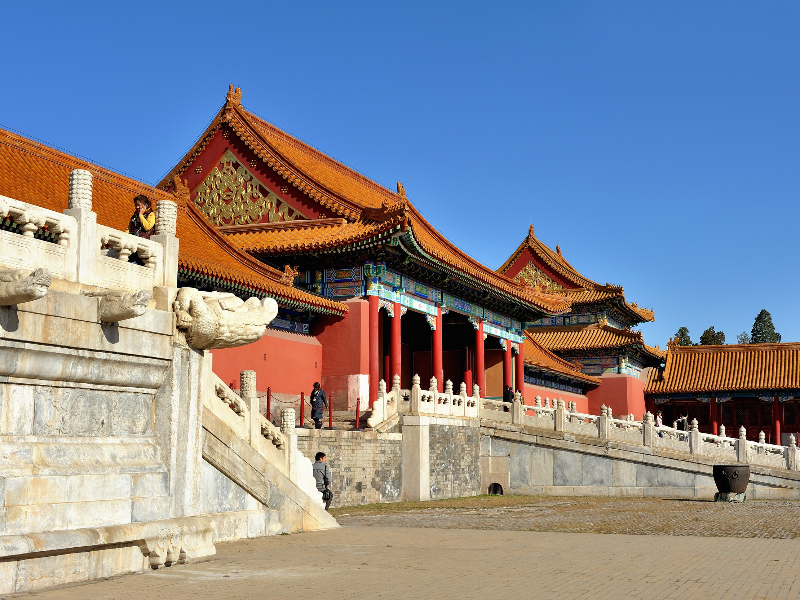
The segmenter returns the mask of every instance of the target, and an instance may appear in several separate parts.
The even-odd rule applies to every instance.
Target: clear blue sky
[[[647,342],[662,345],[683,324],[695,340],[710,324],[726,332],[729,343],[750,327],[760,308],[769,310],[784,341],[800,341],[798,201],[800,194],[800,2],[429,2],[377,2],[131,3],[7,3],[3,9],[3,64],[0,100],[0,124],[153,184],[178,161],[223,103],[228,82],[242,87],[245,107],[392,189],[399,179],[422,212],[458,246],[496,269],[523,239],[531,222],[544,243],[561,245],[564,256],[590,279],[624,285],[628,300],[656,309],[656,322],[642,326]]]

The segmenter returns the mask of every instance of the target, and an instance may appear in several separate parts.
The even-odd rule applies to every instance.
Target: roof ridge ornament
[[[530,223],[528,234],[528,240],[531,241],[535,239],[534,230],[534,226],[531,224]]]
[[[679,341],[677,337],[673,338],[670,338],[667,345],[668,350],[671,351],[675,350],[680,346]]]
[[[241,106],[241,99],[242,93],[239,87],[234,88],[232,84],[229,84],[229,90],[226,96],[226,102],[231,105],[236,106]]]
[[[407,197],[405,189],[403,184],[399,181],[397,183],[397,194],[402,197],[405,198]]]
[[[290,287],[294,285],[295,280],[299,274],[298,270],[293,268],[287,264],[281,277],[281,283]]]
[[[188,187],[188,180],[182,180],[178,174],[173,175],[173,188],[172,193],[180,206],[185,206],[190,200],[191,193]]]

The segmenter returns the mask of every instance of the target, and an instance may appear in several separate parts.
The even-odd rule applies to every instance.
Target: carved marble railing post
[[[296,423],[296,414],[294,408],[285,408],[281,410],[281,422],[280,429],[283,434],[290,435],[295,435]]]
[[[565,427],[565,408],[563,399],[559,397],[555,403],[554,424],[554,430],[557,432],[563,432]]]
[[[481,409],[482,407],[480,393],[480,388],[477,384],[473,384],[472,402],[474,402],[476,409],[477,417],[480,418],[481,414]]]
[[[522,398],[520,392],[517,390],[514,394],[512,409],[512,423],[522,425],[524,420],[524,412],[522,402]]]
[[[534,400],[534,406],[537,407],[541,407],[542,405],[541,400],[541,396],[537,395]]]
[[[766,443],[766,437],[764,432],[760,430],[758,438],[758,444],[762,444]],[[765,454],[766,452],[764,448],[760,447],[758,447],[755,451],[759,454]]]
[[[798,448],[796,444],[796,439],[793,433],[789,435],[789,443],[786,450],[786,468],[789,470],[796,471],[800,470],[800,465],[798,459]]]
[[[602,404],[600,414],[597,421],[598,427],[598,437],[601,439],[609,439],[609,417],[610,409]]]
[[[412,379],[412,386],[410,396],[410,413],[413,415],[419,415],[421,411],[421,392],[420,379],[419,375],[415,374]]]
[[[446,380],[445,382],[444,393],[446,397],[445,403],[447,404],[446,414],[453,414],[454,409],[453,392],[453,385],[451,380]]]
[[[746,429],[742,426],[739,430],[739,436],[736,442],[736,457],[738,462],[747,463],[749,459],[748,447],[748,443],[746,437]]]
[[[726,437],[726,429],[724,424],[720,424],[719,427],[718,432],[719,430],[718,436],[723,438]]]
[[[701,439],[697,419],[692,419],[691,424],[691,428],[689,434],[689,446],[691,454],[701,454]]]
[[[648,410],[643,417],[643,425],[642,429],[643,437],[643,446],[653,446],[655,436],[654,419],[653,415]]]
[[[389,417],[388,412],[387,399],[386,382],[382,378],[379,382],[379,387],[376,400],[373,405],[371,414],[367,421],[367,425],[372,428],[373,428],[384,421]]]
[[[401,382],[399,374],[394,374],[392,382],[392,393],[396,395],[394,396],[399,399],[400,397],[400,388]]]
[[[170,200],[157,200],[155,234],[151,239],[162,244],[163,248],[162,260],[163,264],[163,281],[159,282],[159,286],[169,288],[177,288],[179,241],[176,236],[177,222],[177,203]]]
[[[99,253],[99,249],[97,237],[97,215],[92,210],[92,175],[89,171],[77,169],[70,172],[69,191],[69,208],[63,212],[75,218],[77,222],[77,228],[72,237],[76,246],[77,263],[76,276],[76,281],[83,282],[93,281],[96,271],[96,264]]]
[[[247,410],[245,416],[246,423],[249,433],[251,446],[256,447],[256,442],[261,436],[261,429],[259,416],[260,412],[259,402],[256,389],[256,372],[253,370],[244,370],[240,372],[240,395]]]

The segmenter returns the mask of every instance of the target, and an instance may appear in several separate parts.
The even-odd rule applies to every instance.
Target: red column
[[[400,303],[394,302],[393,315],[391,322],[390,357],[390,374],[387,378],[387,387],[394,376],[401,374],[401,307]]]
[[[781,432],[782,412],[780,402],[776,396],[773,401],[773,418],[774,422],[773,431],[773,439],[772,443],[776,445],[781,445]]]
[[[505,340],[505,348],[503,354],[503,382],[504,386],[513,386],[512,367],[512,349],[510,340]]]
[[[466,347],[464,353],[464,367],[463,380],[466,385],[468,395],[472,395],[473,376],[472,355],[472,350],[470,347]]]
[[[485,384],[484,351],[483,324],[482,321],[478,323],[478,327],[476,331],[475,344],[475,381],[480,389],[480,394],[482,398],[486,398]]]
[[[380,316],[379,309],[379,296],[368,295],[369,339],[369,402],[371,407],[377,398],[379,383],[379,371],[380,367],[379,356],[379,320]]]
[[[443,392],[443,368],[442,345],[442,316],[441,307],[437,307],[436,327],[432,332],[432,369],[433,375],[437,380],[437,387],[439,392]]]
[[[518,351],[515,360],[515,391],[518,390],[524,395],[524,348],[523,342],[518,345]]]
[[[718,420],[719,406],[717,403],[716,398],[712,397],[710,399],[710,417],[713,435],[718,435]]]

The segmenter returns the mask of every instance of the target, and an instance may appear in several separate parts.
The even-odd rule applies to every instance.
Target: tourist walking
[[[658,429],[659,428],[663,427],[663,422],[662,411],[658,410],[655,419],[655,425]],[[659,437],[663,437],[664,436],[664,432],[662,431],[658,431]]]
[[[323,410],[328,408],[327,398],[325,392],[321,388],[319,382],[315,382],[310,397],[310,402],[312,411],[311,416],[317,430],[322,428],[322,421],[324,414]]]
[[[330,488],[330,484],[332,476],[331,471],[326,462],[326,454],[322,452],[317,452],[315,456],[315,462],[312,467],[312,472],[316,482],[317,490],[322,493],[322,499],[325,503],[325,511],[329,509],[333,496]]]

